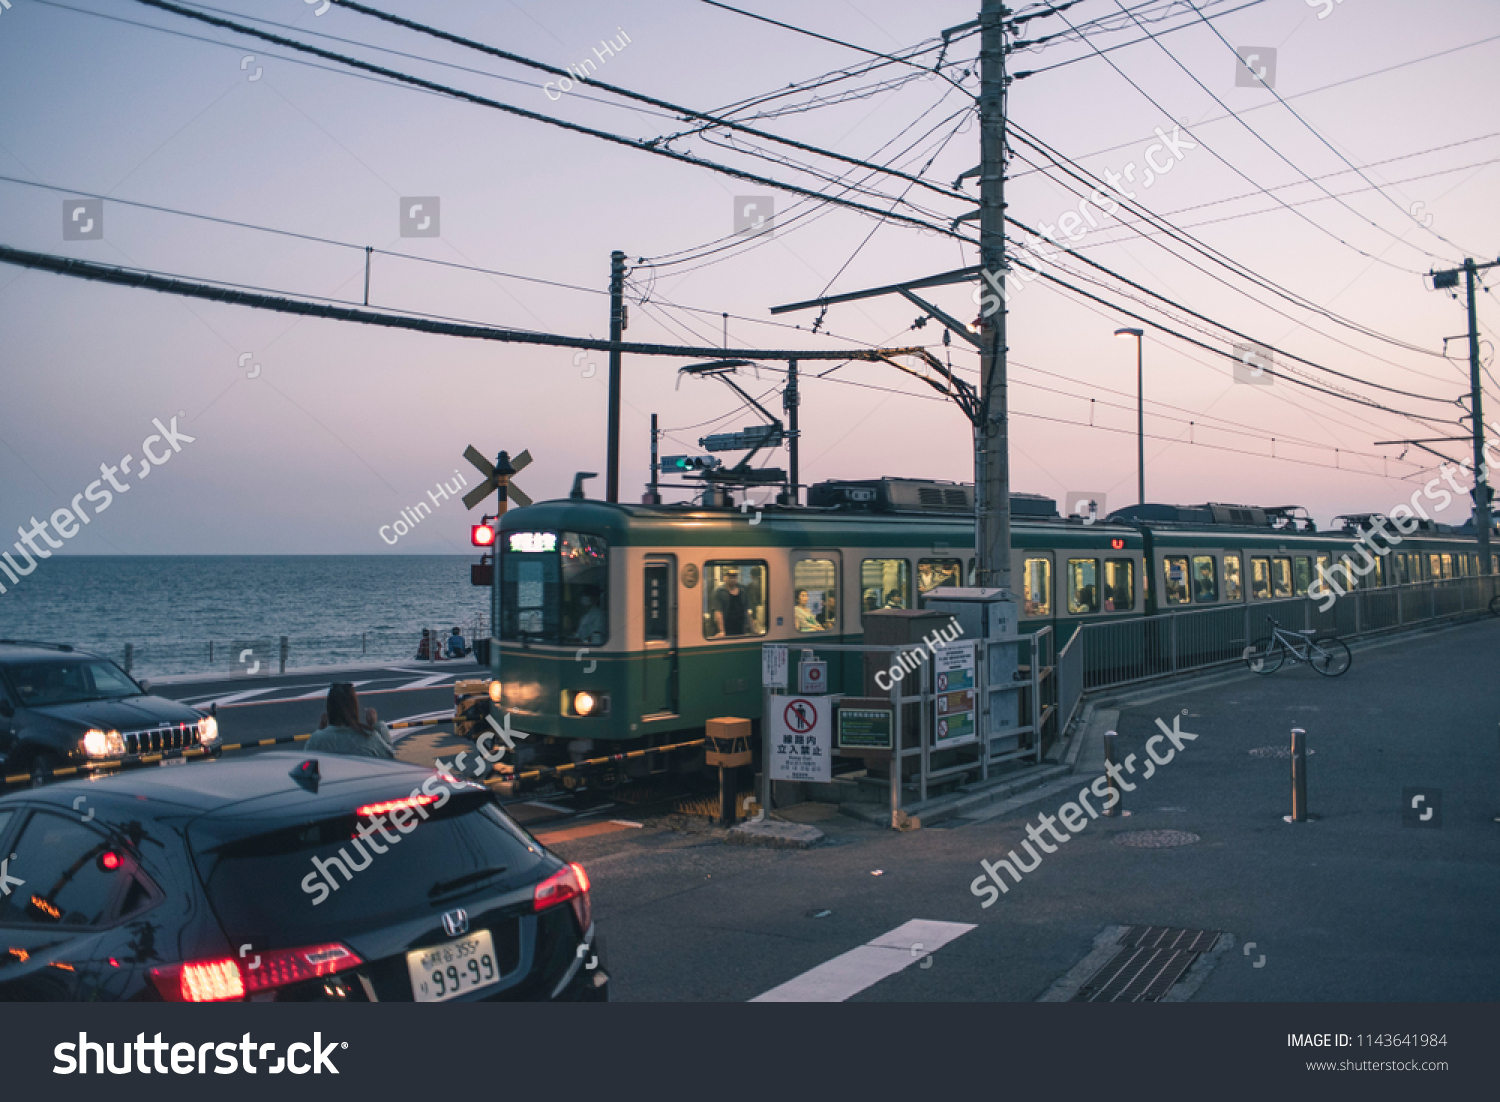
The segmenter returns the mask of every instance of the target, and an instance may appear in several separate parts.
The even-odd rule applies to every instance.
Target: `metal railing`
[[[148,677],[218,673],[228,676],[253,676],[286,671],[286,666],[324,666],[415,661],[423,624],[413,629],[368,631],[359,633],[318,635],[267,635],[202,641],[182,640],[108,641],[97,644],[77,643],[79,649],[112,658],[133,675]],[[476,617],[459,623],[470,648],[488,633],[482,618]],[[452,624],[430,628],[440,647],[444,645]]]
[[[1060,683],[1081,684],[1083,692],[1241,662],[1248,647],[1269,634],[1268,616],[1290,631],[1310,630],[1352,638],[1398,631],[1444,619],[1485,611],[1500,587],[1500,576],[1477,576],[1350,591],[1324,610],[1317,607],[1327,599],[1295,597],[1083,626],[1075,634],[1058,661]]]
[[[974,737],[944,742],[937,737],[939,691],[934,684],[930,650],[924,642],[885,645],[801,643],[789,647],[791,685],[796,685],[798,656],[808,652],[828,662],[826,692],[817,696],[835,706],[843,696],[888,701],[892,713],[891,750],[838,753],[836,735],[830,738],[830,755],[847,757],[885,756],[892,826],[897,824],[906,805],[907,789],[923,804],[931,788],[955,782],[987,780],[1004,763],[1025,759],[1040,762],[1046,733],[1061,734],[1063,709],[1053,631],[1046,626],[1035,633],[1002,639],[965,641],[975,644]],[[762,806],[772,808],[770,763],[774,754],[772,712],[776,702],[797,694],[765,692],[762,727],[763,755]],[[992,690],[1015,689],[1016,723],[996,730],[990,714]],[[1018,648],[1016,679],[991,684],[991,650],[1000,647]],[[867,693],[865,655],[877,656],[879,670],[910,669],[898,678],[889,678],[890,688]],[[921,655],[921,661],[897,666],[904,654]],[[1067,706],[1068,717],[1078,701],[1074,698]]]

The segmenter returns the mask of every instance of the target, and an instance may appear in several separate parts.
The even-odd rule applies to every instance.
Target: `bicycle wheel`
[[[1280,668],[1285,659],[1285,649],[1275,637],[1263,637],[1247,648],[1243,656],[1245,662],[1251,671],[1263,675],[1273,673]]]
[[[1330,677],[1338,676],[1347,671],[1352,663],[1352,657],[1347,645],[1337,638],[1330,637],[1311,641],[1309,645],[1309,662],[1319,674]]]
[[[1491,614],[1496,616],[1500,616],[1500,593],[1491,599],[1488,607]]]

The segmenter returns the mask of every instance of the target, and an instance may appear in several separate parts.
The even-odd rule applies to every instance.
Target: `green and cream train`
[[[933,588],[965,584],[973,575],[973,488],[953,483],[882,479],[814,485],[807,505],[753,509],[691,505],[629,505],[571,498],[538,503],[505,513],[496,546],[501,590],[501,700],[514,728],[541,737],[528,745],[550,747],[543,760],[657,746],[700,735],[707,719],[727,715],[758,719],[761,709],[761,644],[860,643],[865,615],[874,609],[917,608]],[[1080,625],[1305,596],[1317,573],[1349,555],[1367,518],[1347,517],[1341,531],[1318,531],[1297,508],[1137,506],[1095,523],[1059,515],[1053,499],[1016,493],[1012,498],[1012,577],[1024,632],[1050,626],[1060,647]],[[1359,586],[1385,586],[1478,573],[1477,543],[1472,536],[1429,524],[1381,559]]]

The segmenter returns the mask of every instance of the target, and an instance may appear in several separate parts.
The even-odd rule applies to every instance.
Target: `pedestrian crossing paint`
[[[916,919],[908,922],[866,944],[842,954],[750,1000],[754,1002],[841,1002],[912,965],[976,927],[971,924]]]

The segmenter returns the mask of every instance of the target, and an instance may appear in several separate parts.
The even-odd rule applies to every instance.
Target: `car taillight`
[[[152,969],[149,977],[161,996],[169,1001],[204,1002],[240,999],[253,994],[354,968],[365,962],[355,953],[339,942],[314,946],[263,952],[242,960],[231,958],[188,962]]]
[[[574,914],[579,924],[580,933],[586,933],[591,925],[590,881],[583,867],[577,863],[571,863],[535,887],[534,896],[534,912],[540,912],[565,901],[571,902]]]
[[[358,818],[368,818],[388,814],[394,811],[425,806],[436,802],[439,797],[432,795],[421,794],[412,796],[363,805],[357,808],[355,813]]]

